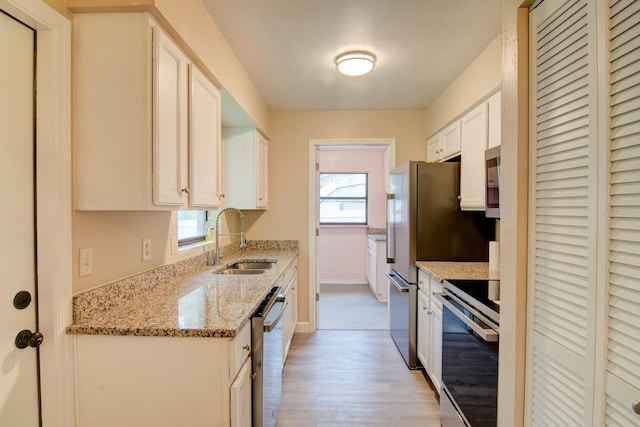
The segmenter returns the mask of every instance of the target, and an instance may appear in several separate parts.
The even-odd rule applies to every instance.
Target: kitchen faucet
[[[245,249],[246,247],[245,235],[244,222],[244,215],[242,211],[236,208],[229,207],[224,209],[219,212],[216,218],[215,227],[215,249],[213,255],[213,265],[215,266],[219,265],[219,263],[221,256],[221,249],[219,249],[219,240],[220,236],[231,235],[240,235],[240,249]],[[219,222],[220,217],[224,212],[230,210],[236,212],[241,220],[241,233],[220,233]]]

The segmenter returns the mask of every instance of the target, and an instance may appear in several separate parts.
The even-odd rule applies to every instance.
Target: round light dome
[[[376,58],[372,53],[364,51],[351,51],[339,55],[335,60],[337,70],[343,74],[350,76],[358,76],[366,74],[372,70],[374,66]]]

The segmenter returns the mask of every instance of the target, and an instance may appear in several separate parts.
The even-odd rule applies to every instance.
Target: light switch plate
[[[151,238],[149,237],[144,237],[142,243],[142,259],[143,261],[147,261],[151,260]]]
[[[79,273],[80,277],[84,277],[92,274],[92,248],[82,248],[79,252]]]

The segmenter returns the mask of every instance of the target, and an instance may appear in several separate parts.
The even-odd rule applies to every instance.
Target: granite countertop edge
[[[297,245],[296,248],[241,251],[230,253],[219,266],[202,268],[175,280],[150,286],[142,286],[140,293],[129,297],[106,310],[96,310],[79,320],[74,318],[74,323],[66,327],[66,333],[76,335],[144,336],[157,337],[200,337],[233,338],[249,320],[252,314],[298,254]],[[193,291],[203,293],[206,306],[196,311],[210,323],[197,327],[180,327],[177,323],[179,300]],[[216,275],[212,273],[236,261],[277,259],[277,263],[263,274],[255,275]],[[228,320],[221,320],[214,311],[214,306],[218,309],[222,299],[226,305],[242,307],[237,312],[230,315]],[[117,290],[118,284],[112,285],[110,291]],[[243,300],[238,301],[240,291]],[[132,286],[123,284],[126,289]]]
[[[447,280],[499,280],[499,272],[495,271],[489,271],[489,262],[460,262],[438,261],[416,261],[415,265],[420,269],[442,283]]]

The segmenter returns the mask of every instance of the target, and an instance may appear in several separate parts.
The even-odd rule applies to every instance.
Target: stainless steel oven
[[[436,297],[443,303],[442,334],[442,386],[440,400],[440,409],[441,425],[445,427],[495,427],[497,423],[498,359],[499,341],[499,281],[450,281],[444,283],[444,293]]]
[[[283,366],[283,332],[281,319],[284,313],[285,303],[285,298],[281,293],[281,287],[274,287],[267,296],[251,318],[252,342],[252,427],[276,427],[281,401],[282,376]]]

